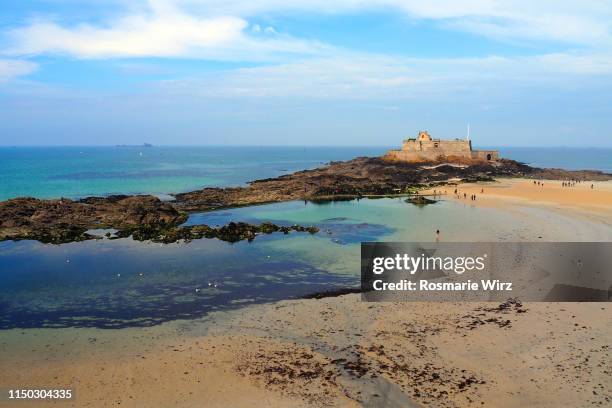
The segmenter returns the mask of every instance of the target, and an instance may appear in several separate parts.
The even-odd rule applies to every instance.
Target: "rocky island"
[[[105,197],[90,197],[78,200],[64,199],[43,200],[32,198],[17,198],[0,202],[0,240],[36,240],[47,243],[63,243],[97,238],[86,232],[91,229],[112,228],[117,230],[116,237],[132,236],[136,239],[168,242],[206,237],[234,241],[254,238],[257,233],[300,231],[317,232],[316,227],[281,227],[271,224],[256,226],[242,223],[213,228],[205,226],[181,227],[190,213],[242,206],[294,200],[336,200],[375,196],[406,195],[423,189],[456,182],[492,181],[497,177],[516,177],[561,180],[611,180],[612,175],[598,171],[572,171],[536,168],[509,159],[461,161],[438,160],[411,162],[381,158],[360,157],[347,161],[330,163],[319,168],[300,171],[279,177],[252,181],[246,187],[209,188],[175,195],[176,201],[164,202],[151,195],[113,195]]]

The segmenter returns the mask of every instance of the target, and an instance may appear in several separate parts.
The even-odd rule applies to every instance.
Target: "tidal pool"
[[[274,301],[342,287],[357,287],[359,283],[360,241],[433,241],[438,228],[444,240],[490,240],[493,231],[508,231],[510,225],[518,225],[516,220],[503,212],[450,202],[441,202],[421,208],[400,200],[386,198],[322,203],[288,202],[195,214],[191,215],[186,224],[222,225],[230,221],[244,221],[255,223],[270,221],[280,224],[317,225],[321,231],[316,234],[300,233],[260,235],[252,242],[227,243],[214,239],[203,239],[185,243],[164,245],[123,239],[111,240],[105,239],[59,245],[43,244],[31,241],[0,242],[0,329],[43,327],[86,327],[115,328],[153,325],[169,320],[201,317],[210,311],[244,306],[252,303]]]

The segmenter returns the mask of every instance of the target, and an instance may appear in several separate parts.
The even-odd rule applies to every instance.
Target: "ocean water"
[[[318,226],[321,230],[318,234],[300,233],[260,235],[251,243],[244,241],[233,244],[213,239],[203,239],[185,243],[164,245],[127,239],[90,241],[58,245],[47,245],[32,241],[0,242],[0,329],[42,327],[84,327],[115,328],[155,325],[169,320],[196,318],[216,310],[226,310],[251,304],[295,297],[340,287],[355,287],[359,286],[360,242],[382,240],[433,240],[435,228],[441,228],[447,240],[465,233],[477,238],[480,234],[476,221],[484,215],[470,206],[444,202],[421,208],[397,199],[364,200],[319,204],[299,202],[288,202],[195,214],[188,220],[188,224],[220,224],[231,220],[256,222],[271,221],[281,224],[299,223]],[[497,223],[513,224],[509,218],[500,214],[491,217]]]
[[[535,167],[556,168],[571,170],[597,170],[612,173],[612,148],[571,148],[567,147],[545,148],[509,147],[497,147],[502,157],[514,159],[528,164]]]
[[[277,176],[308,168],[314,168],[333,160],[347,160],[357,156],[380,156],[390,147],[200,147],[0,147],[0,200],[22,196],[42,198],[56,198],[63,197],[76,198],[94,195],[125,194],[159,194],[184,192],[208,186],[231,186],[242,185],[251,180]],[[500,148],[502,156],[518,160],[537,166],[573,169],[595,169],[612,172],[612,149],[522,148]]]
[[[443,201],[423,207],[414,206],[399,198],[384,198],[322,203],[295,201],[193,214],[187,224],[222,224],[229,221],[272,222],[286,224],[316,225],[321,229],[318,234],[300,233],[260,235],[252,242],[229,243],[210,238],[166,245],[127,239],[89,241],[58,245],[42,244],[34,241],[0,242],[0,329],[47,327],[81,327],[114,328],[151,326],[172,320],[198,318],[214,311],[233,309],[256,303],[275,301],[338,288],[359,287],[360,241],[432,242],[436,239],[435,231],[440,228],[442,241],[548,241],[576,239],[577,228],[567,228],[574,220],[566,216],[540,212],[527,208],[521,213],[478,207],[468,201]],[[584,221],[581,227],[603,240],[612,240],[610,227]]]
[[[252,180],[277,176],[304,169],[317,167],[332,160],[347,160],[357,156],[375,156],[384,153],[386,148],[306,147],[80,147],[0,147],[0,200],[22,196],[41,198],[57,198],[61,197],[76,198],[95,195],[124,194],[159,194],[185,192],[208,186],[238,186]]]
[[[192,214],[186,223],[220,225],[230,221],[269,222],[280,224],[317,225],[321,231],[316,234],[301,233],[261,235],[252,242],[228,243],[212,239],[165,245],[123,239],[90,241],[58,245],[42,244],[34,241],[0,242],[0,329],[43,327],[81,327],[114,328],[149,326],[171,320],[197,318],[210,312],[300,296],[341,287],[359,286],[360,241],[433,241],[438,228],[444,241],[486,241],[573,240],[574,229],[557,229],[575,221],[555,215],[530,212],[519,215],[489,208],[481,208],[467,202],[442,201],[430,206],[417,207],[398,199],[384,198],[322,203],[296,201]],[[361,155],[381,155],[387,148],[323,148],[99,147],[92,148],[60,147],[54,148],[0,148],[0,199],[18,196],[53,197],[77,197],[118,193],[171,193],[209,186],[241,185],[248,181],[318,166],[331,160],[344,160]],[[527,149],[501,153],[537,166],[610,169],[610,150],[579,150],[579,154],[550,150]],[[594,224],[584,227],[600,240],[611,240],[609,227]]]

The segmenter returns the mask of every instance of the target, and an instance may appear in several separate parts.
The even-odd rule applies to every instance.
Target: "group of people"
[[[454,192],[456,198],[461,199],[461,193],[457,190],[459,189],[455,189]],[[475,201],[477,197],[476,194],[471,194],[470,197],[471,201]],[[467,193],[464,192],[463,195],[463,199],[467,199]],[[484,189],[481,189],[481,193],[484,193]]]
[[[579,180],[570,180],[566,181],[563,181],[562,183],[562,187],[573,187],[577,185],[575,184],[579,184],[583,181]],[[594,184],[591,184],[590,188],[593,189],[594,189]]]
[[[433,191],[433,195],[434,199],[438,196],[440,196],[444,194],[445,196],[447,193],[447,191],[446,190],[442,191],[437,191],[435,188]]]
[[[563,181],[562,183],[562,187],[574,187],[578,182],[578,184],[582,182],[579,180],[570,180],[568,181]]]
[[[562,187],[574,187],[582,182],[581,180],[575,180],[571,179],[573,180],[563,181],[562,182]],[[543,182],[534,180],[533,183],[534,185],[543,186],[544,186],[544,183]],[[590,188],[593,189],[594,189],[594,184],[591,184]]]

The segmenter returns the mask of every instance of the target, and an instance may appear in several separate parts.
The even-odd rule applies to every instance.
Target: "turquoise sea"
[[[69,197],[74,198],[96,195],[121,194],[158,194],[184,192],[207,186],[229,186],[242,185],[251,180],[276,176],[307,168],[313,168],[333,160],[347,160],[357,156],[375,156],[383,154],[389,147],[194,147],[0,147],[0,200],[22,196],[45,198]],[[595,169],[612,172],[612,149],[526,148],[499,148],[503,157],[511,158],[537,166],[573,169]]]
[[[75,198],[96,195],[123,194],[156,194],[186,192],[207,186],[231,186],[242,185],[251,180],[272,177],[308,168],[314,168],[332,160],[347,160],[357,156],[383,154],[386,148],[290,147],[14,147],[0,147],[0,200],[21,196],[30,196],[40,198],[53,198],[64,197]]]
[[[114,328],[149,326],[172,320],[202,317],[212,311],[239,308],[251,304],[298,297],[311,293],[359,286],[360,241],[434,241],[437,228],[443,241],[488,241],[573,240],[574,228],[556,229],[576,222],[568,217],[525,209],[520,213],[477,207],[467,202],[443,201],[421,208],[400,199],[384,198],[322,203],[296,201],[192,214],[186,224],[222,225],[230,221],[261,223],[316,225],[321,229],[317,234],[300,233],[261,235],[252,242],[229,243],[210,238],[166,245],[134,241],[130,238],[111,240],[105,239],[59,245],[42,244],[34,241],[0,242],[0,329],[51,327],[81,327]],[[27,195],[41,197],[102,195],[112,193],[171,193],[211,185],[240,185],[251,179],[269,177],[359,155],[378,155],[387,148],[261,148],[111,147],[89,148],[0,148],[1,198]],[[514,152],[511,157],[553,167],[587,167],[610,170],[610,151],[585,151],[569,160],[560,153],[526,150]],[[586,222],[580,225],[602,241],[612,239],[608,227]]]

